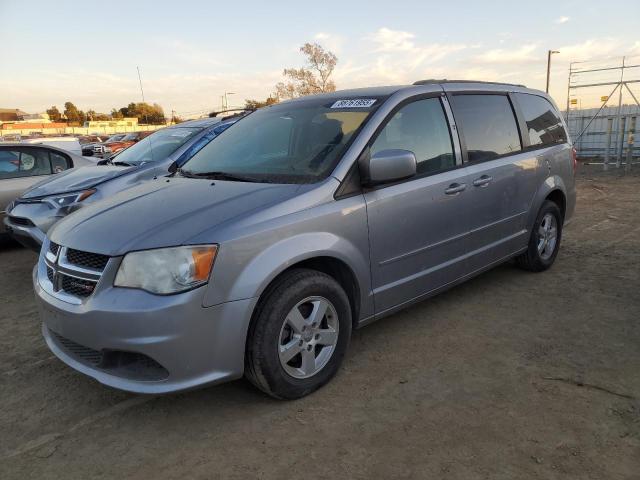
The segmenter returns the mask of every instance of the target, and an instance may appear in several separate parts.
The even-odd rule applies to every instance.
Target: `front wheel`
[[[341,363],[350,339],[352,321],[349,300],[343,289],[332,277],[314,270],[298,269],[287,273],[270,288],[259,306],[248,336],[245,374],[254,385],[275,398],[295,399],[307,395],[325,384],[335,375]]]
[[[527,251],[516,257],[516,263],[522,268],[530,271],[537,272],[544,271],[551,267],[555,260],[559,249],[562,233],[563,218],[560,210],[556,203],[546,200],[543,204],[538,214],[532,230]]]

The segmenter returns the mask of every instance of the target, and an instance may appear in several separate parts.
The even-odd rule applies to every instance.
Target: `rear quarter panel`
[[[562,192],[565,198],[565,223],[570,220],[574,212],[576,199],[575,181],[575,177],[573,169],[572,147],[569,143],[561,145],[555,146],[539,151],[538,155],[542,160],[542,169],[541,183],[537,190],[528,219],[528,228],[532,228],[540,208],[545,200],[553,191],[558,190]]]

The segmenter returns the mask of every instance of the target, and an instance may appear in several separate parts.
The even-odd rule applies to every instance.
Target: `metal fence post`
[[[632,162],[633,158],[634,136],[636,124],[636,116],[630,118],[630,122],[628,134],[627,145],[627,156],[625,172],[631,172]]]
[[[618,131],[616,133],[619,137],[619,143],[616,147],[616,168],[620,168],[622,161],[622,157],[624,149],[625,137],[626,117],[619,117],[618,127]]]
[[[613,118],[608,118],[607,127],[607,136],[606,147],[603,166],[603,170],[608,170],[608,166],[610,154],[611,144],[611,139],[613,127]]]

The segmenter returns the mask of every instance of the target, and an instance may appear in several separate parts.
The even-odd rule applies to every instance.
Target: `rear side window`
[[[390,149],[401,149],[413,152],[416,158],[418,175],[432,174],[455,166],[455,160],[449,128],[440,100],[436,98],[430,98],[409,103],[396,112],[381,131],[371,147],[371,154]]]
[[[485,161],[520,151],[521,147],[520,139],[516,121],[510,101],[506,95],[465,94],[453,96],[454,113],[456,121],[462,127],[462,134],[465,141],[469,162]]]
[[[53,173],[59,173],[71,167],[71,162],[63,155],[56,152],[50,151],[50,157]]]
[[[19,148],[14,150],[0,150],[0,179],[26,177],[31,176],[48,175],[52,173],[51,166],[47,152],[40,149],[35,149]]]
[[[531,146],[544,146],[567,142],[567,136],[560,118],[552,104],[546,99],[537,95],[525,94],[515,94],[516,99],[521,111],[527,126]]]

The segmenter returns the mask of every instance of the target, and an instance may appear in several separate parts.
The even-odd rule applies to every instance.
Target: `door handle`
[[[484,187],[488,185],[492,180],[492,176],[483,175],[477,179],[473,181],[473,185],[477,187]]]
[[[446,189],[445,190],[445,194],[450,195],[455,195],[465,190],[466,188],[466,184],[464,183],[453,183]]]

